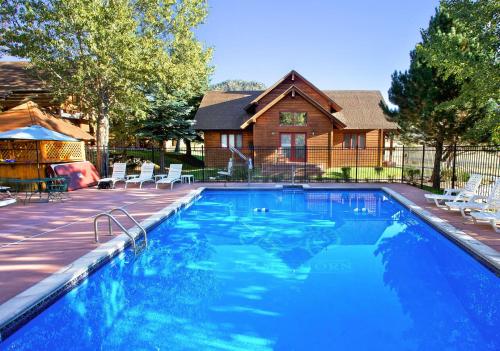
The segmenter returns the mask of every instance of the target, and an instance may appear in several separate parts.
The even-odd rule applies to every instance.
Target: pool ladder
[[[147,232],[127,211],[122,208],[114,208],[109,211],[101,213],[96,216],[94,220],[94,227],[95,241],[99,242],[98,224],[98,220],[103,217],[107,217],[108,221],[109,235],[113,235],[112,226],[112,221],[130,238],[132,245],[133,250],[135,255],[139,254],[147,248]],[[124,214],[142,231],[144,238],[141,244],[137,244],[136,238],[119,222],[113,214],[115,212],[120,212]]]

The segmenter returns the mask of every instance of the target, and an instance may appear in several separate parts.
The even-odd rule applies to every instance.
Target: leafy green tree
[[[41,78],[50,84],[52,91],[57,98],[62,99],[72,96],[76,97],[83,112],[95,118],[97,127],[97,146],[106,147],[109,141],[110,118],[125,118],[129,116],[144,117],[149,106],[146,93],[155,85],[167,86],[172,90],[182,90],[194,93],[205,87],[211,68],[207,64],[211,57],[211,49],[206,49],[195,39],[192,30],[202,22],[207,13],[207,0],[185,0],[162,2],[151,0],[134,1],[130,0],[45,0],[1,0],[0,19],[2,23],[0,30],[1,53],[29,59]]]
[[[389,92],[389,100],[399,108],[388,112],[395,118],[401,129],[402,137],[407,141],[416,142],[436,147],[432,179],[434,188],[440,188],[440,169],[445,150],[445,146],[465,140],[467,133],[475,123],[479,122],[484,116],[480,113],[468,113],[463,111],[460,105],[452,103],[460,95],[461,83],[453,76],[444,77],[439,75],[437,71],[417,49],[410,53],[411,60],[410,67],[406,72],[394,72],[392,76],[392,83]],[[452,29],[452,22],[449,16],[439,11],[430,19],[429,28],[422,33],[422,42],[416,46],[426,45],[430,33],[438,31],[447,32]]]
[[[190,97],[183,96],[183,94],[178,93],[165,98],[158,98],[154,99],[150,102],[150,106],[147,111],[147,118],[139,122],[141,126],[138,133],[140,136],[154,140],[161,144],[166,140],[178,140],[184,139],[187,145],[198,136],[197,132],[193,129],[194,118],[195,112],[201,101],[201,95]]]
[[[446,79],[451,77],[461,84],[460,94],[450,104],[460,104],[463,110],[473,111],[479,107],[483,109],[486,115],[481,124],[471,131],[473,136],[491,135],[490,139],[495,142],[500,143],[500,116],[498,104],[500,100],[500,63],[499,59],[500,45],[500,2],[496,0],[440,0],[440,12],[444,14],[450,18],[451,27],[444,31],[439,28],[431,28],[425,33],[425,42],[417,46],[417,50],[429,64],[436,68],[439,75]]]
[[[211,90],[228,91],[246,91],[265,90],[266,86],[262,83],[254,81],[236,80],[225,80],[225,81],[215,84],[210,87]]]

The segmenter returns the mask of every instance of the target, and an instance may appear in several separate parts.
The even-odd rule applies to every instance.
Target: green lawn
[[[388,180],[392,179],[397,180],[401,178],[401,168],[391,167],[385,167],[378,169],[374,167],[358,167],[357,172],[357,179],[361,181],[366,179],[371,180]],[[344,179],[345,177],[342,171],[342,167],[334,167],[326,170],[322,177],[324,179]],[[351,167],[349,174],[349,179],[356,179],[356,167]]]

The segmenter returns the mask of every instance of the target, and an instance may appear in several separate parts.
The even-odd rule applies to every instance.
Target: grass
[[[389,179],[397,180],[401,178],[401,169],[394,167],[358,167],[357,174],[357,179],[361,181],[366,179],[369,180],[391,180]],[[335,167],[327,169],[321,178],[325,179],[340,180],[345,180],[345,176],[344,176],[342,171],[342,167]],[[351,167],[349,180],[356,179],[356,171],[355,167]]]

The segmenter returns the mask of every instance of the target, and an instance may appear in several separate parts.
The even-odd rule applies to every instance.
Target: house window
[[[366,134],[364,133],[359,133],[355,134],[344,134],[344,140],[343,147],[349,149],[353,148],[353,149],[357,147],[362,149],[366,148]]]
[[[223,148],[234,147],[238,148],[242,148],[242,134],[240,133],[233,133],[227,134],[223,133],[225,134],[221,134],[221,147]]]
[[[307,113],[305,112],[280,112],[280,125],[285,126],[305,126],[307,123]]]

